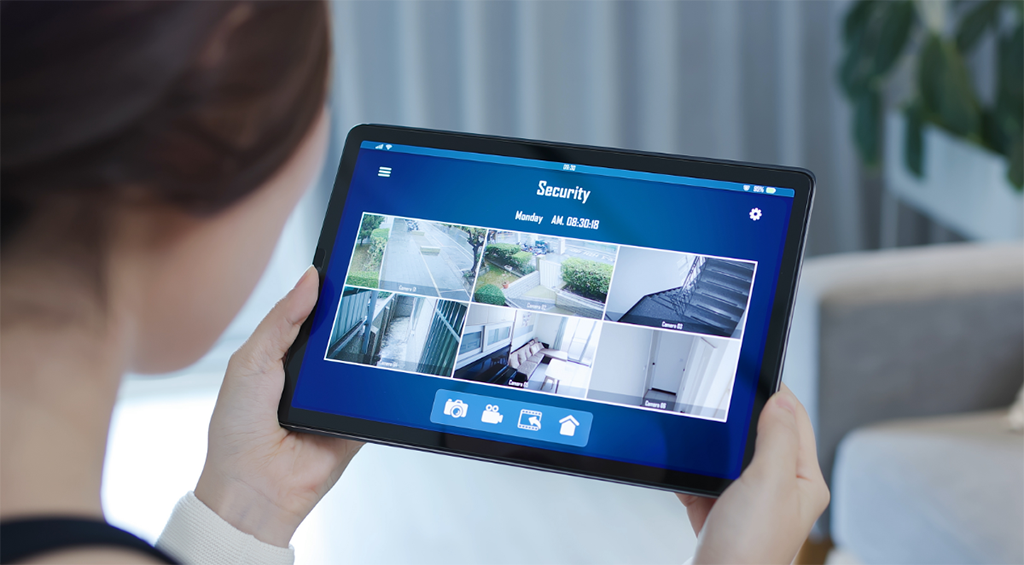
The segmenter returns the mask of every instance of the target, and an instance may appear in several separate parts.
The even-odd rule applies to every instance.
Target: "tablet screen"
[[[376,140],[361,142],[291,403],[293,408],[614,461],[730,479],[739,476],[794,197],[793,189],[399,144]]]

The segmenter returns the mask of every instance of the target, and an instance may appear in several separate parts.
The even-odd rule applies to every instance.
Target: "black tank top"
[[[0,522],[0,563],[11,563],[40,556],[46,553],[63,550],[91,548],[99,546],[129,549],[147,555],[160,562],[171,564],[178,563],[165,553],[132,534],[108,524],[101,520],[82,518],[35,518]]]

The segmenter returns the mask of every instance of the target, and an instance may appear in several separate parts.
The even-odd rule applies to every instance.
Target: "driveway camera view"
[[[589,384],[603,325],[596,320],[504,308],[473,303],[470,307],[455,373],[456,378],[581,398],[585,396]]]
[[[518,232],[489,230],[473,297],[475,302],[555,314],[600,318],[603,312],[613,269],[616,261],[617,246],[608,244]]]
[[[460,335],[466,315],[467,305],[457,302],[346,286],[343,292],[326,355],[327,360],[343,361],[431,375],[450,376],[454,364]]]
[[[346,284],[457,300],[469,301],[476,267],[486,229],[368,213],[363,216]]]
[[[724,421],[726,418],[742,341],[607,323],[602,331],[602,344],[598,350],[587,396],[590,399],[681,413]]]
[[[605,320],[726,337],[741,337],[756,264],[750,262],[715,258],[698,255],[623,246],[619,253],[615,275],[609,297]]]

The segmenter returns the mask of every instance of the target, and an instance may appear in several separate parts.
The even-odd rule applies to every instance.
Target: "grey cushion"
[[[855,430],[839,445],[832,482],[832,535],[836,544],[866,563],[1024,563],[1024,436],[1009,429],[1005,410],[942,417],[897,421]]]

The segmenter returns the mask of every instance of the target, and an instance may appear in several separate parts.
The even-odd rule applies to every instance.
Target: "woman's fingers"
[[[797,415],[798,401],[787,388],[783,388],[769,399],[762,411],[758,424],[754,456],[747,470],[771,481],[792,481],[797,473],[797,463],[801,447],[799,425]]]
[[[311,266],[304,273],[290,292],[278,302],[257,327],[252,335],[234,356],[244,362],[250,370],[259,371],[278,366],[295,339],[302,324],[312,310],[316,302],[319,284],[316,270]]]

